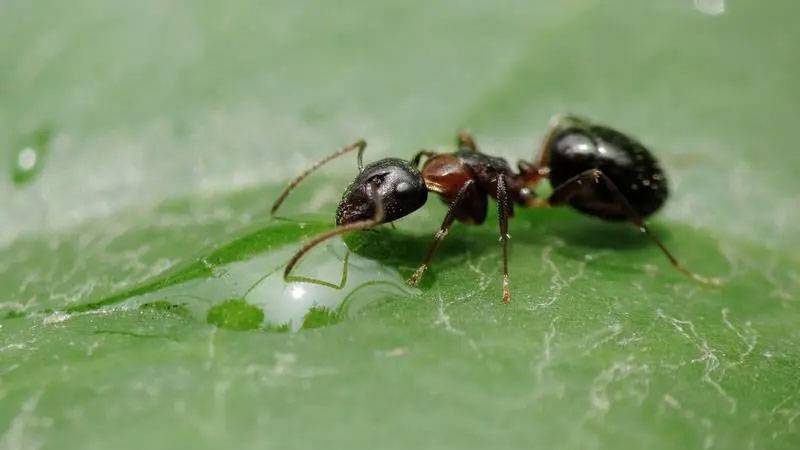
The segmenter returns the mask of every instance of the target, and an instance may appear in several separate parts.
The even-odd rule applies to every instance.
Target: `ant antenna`
[[[350,252],[346,249],[343,262],[343,268],[341,278],[338,284],[314,278],[301,276],[291,276],[285,277],[285,282],[300,282],[320,285],[323,286],[339,290],[343,289],[347,282]]]
[[[384,211],[383,204],[380,198],[376,194],[375,199],[375,214],[373,218],[355,222],[338,227],[313,239],[303,246],[291,259],[288,263],[284,271],[284,281],[290,281],[294,278],[298,281],[307,281],[304,277],[291,277],[290,275],[293,268],[304,255],[315,246],[333,237],[345,234],[350,232],[364,230],[372,228],[383,223],[384,217]],[[376,191],[375,183],[373,180],[368,186],[368,197],[371,198]],[[346,271],[343,276],[346,281]]]
[[[337,289],[342,289],[345,285],[347,281],[350,251],[347,249],[344,256],[342,276],[338,285],[330,282],[309,277],[297,276],[291,276],[284,279],[287,282],[303,282],[312,284],[316,284]],[[251,285],[243,295],[242,298],[246,299],[254,289],[270,276],[279,270],[282,266],[282,264],[267,272]]]
[[[363,138],[348,146],[338,150],[332,154],[318,161],[290,182],[274,203],[271,209],[271,214],[274,214],[286,198],[295,188],[305,178],[321,166],[337,157],[356,149],[358,149],[357,161],[359,172],[363,170],[363,154],[367,144]]]
[[[278,266],[273,269],[269,271],[262,276],[247,289],[242,296],[243,299],[246,299],[251,292],[261,283],[267,278],[279,270],[281,266]]]

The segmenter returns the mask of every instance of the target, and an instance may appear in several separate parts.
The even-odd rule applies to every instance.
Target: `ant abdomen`
[[[609,178],[641,218],[649,216],[661,208],[668,196],[667,180],[658,162],[647,148],[635,139],[608,127],[592,125],[585,127],[566,128],[555,136],[550,147],[546,150],[549,154],[550,180],[553,186],[558,186],[579,175],[596,168]],[[617,199],[607,186],[601,183],[578,192],[569,200],[569,205],[579,211],[606,220],[621,221],[630,219]]]

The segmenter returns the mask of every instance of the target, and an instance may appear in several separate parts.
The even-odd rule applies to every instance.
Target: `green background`
[[[794,147],[800,104],[798,3],[789,0],[725,2],[722,15],[701,12],[722,1],[393,2],[4,1],[0,5],[0,294],[0,448],[610,448],[796,448],[800,438],[800,262],[799,154]],[[193,312],[198,299],[182,298],[183,307],[140,308],[124,299],[133,293],[205,295],[215,304],[242,294],[238,283],[216,293],[181,282],[219,279],[214,269],[271,253],[330,226],[338,196],[356,170],[349,156],[308,181],[287,204],[282,214],[306,222],[272,221],[267,210],[283,183],[319,157],[360,137],[368,139],[367,159],[410,155],[419,147],[451,148],[456,130],[469,127],[486,153],[530,160],[551,114],[573,111],[630,132],[651,145],[669,173],[673,196],[652,227],[688,267],[728,280],[721,289],[705,289],[681,277],[633,227],[603,224],[569,211],[519,211],[511,225],[511,305],[500,305],[500,251],[494,213],[483,227],[457,227],[449,234],[418,293],[368,302],[343,321],[322,315],[312,328],[277,334],[274,329],[231,330],[251,319],[210,313],[217,328]],[[353,237],[359,253],[407,276],[418,264],[445,211],[433,200],[422,211],[379,233]],[[41,158],[30,171],[15,166],[20,149],[34,146]],[[72,314],[88,303],[110,299],[108,307]]]

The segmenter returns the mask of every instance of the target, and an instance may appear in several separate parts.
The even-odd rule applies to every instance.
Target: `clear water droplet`
[[[295,244],[257,255],[249,259],[214,267],[214,272],[225,271],[226,277],[211,276],[186,282],[128,299],[113,307],[151,307],[168,311],[171,305],[180,304],[180,311],[188,311],[199,320],[227,329],[244,330],[257,328],[272,331],[292,331],[334,324],[362,309],[367,305],[388,297],[406,297],[417,294],[418,290],[409,287],[397,271],[376,261],[351,253],[341,239],[333,239],[326,245],[316,248],[302,259],[292,274],[304,280],[286,282],[283,278],[283,268],[296,249]],[[336,288],[307,281],[320,280],[332,285],[340,285],[346,263],[346,281]]]
[[[17,156],[17,166],[22,170],[28,171],[32,169],[35,165],[37,161],[37,151],[30,147],[26,147],[19,152]]]
[[[22,137],[16,147],[17,149],[13,154],[11,178],[13,183],[18,186],[22,186],[34,180],[41,171],[45,161],[50,151],[51,139],[52,132],[47,128],[40,128],[29,135]]]

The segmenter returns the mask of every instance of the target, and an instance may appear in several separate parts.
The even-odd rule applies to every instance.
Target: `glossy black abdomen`
[[[598,169],[610,178],[642,218],[657,212],[667,199],[668,191],[666,178],[658,163],[649,151],[639,142],[613,129],[600,126],[591,126],[586,128],[570,128],[563,131],[554,139],[549,151],[550,181],[555,188],[575,176],[592,169]],[[604,184],[600,183],[583,189],[570,200],[569,205],[586,214],[608,220],[628,220],[619,204]]]

